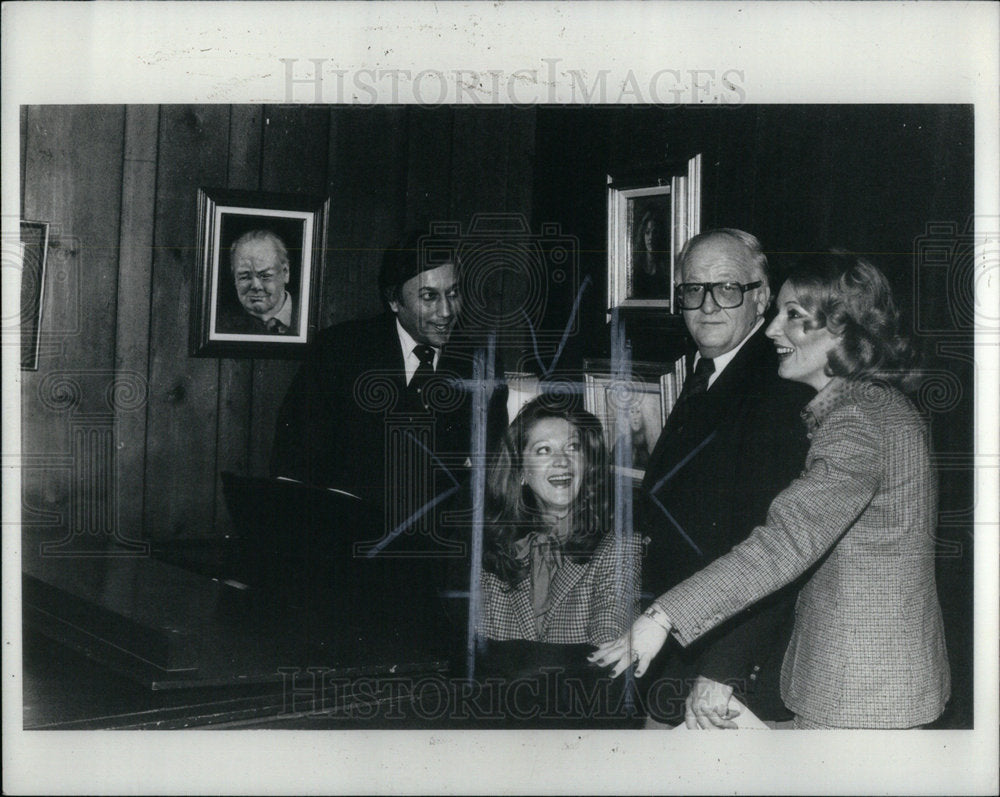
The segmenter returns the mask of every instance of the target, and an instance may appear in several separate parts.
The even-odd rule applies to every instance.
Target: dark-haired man
[[[430,522],[435,507],[457,491],[473,450],[474,368],[476,352],[470,341],[457,329],[462,311],[458,242],[422,231],[408,234],[398,245],[385,251],[378,286],[388,312],[375,318],[347,322],[321,331],[312,353],[293,383],[279,414],[271,464],[272,475],[293,478],[310,484],[341,489],[363,497],[385,520],[377,535],[386,552],[420,552],[433,545],[435,530]],[[493,388],[486,415],[486,441],[491,443],[506,426],[506,388]],[[502,374],[491,360],[492,381],[502,384]],[[487,377],[486,358],[480,354],[482,376]]]

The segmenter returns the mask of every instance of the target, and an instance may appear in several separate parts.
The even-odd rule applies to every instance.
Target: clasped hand
[[[630,630],[617,639],[599,646],[587,659],[600,666],[613,666],[611,677],[616,678],[628,668],[632,663],[636,664],[635,677],[640,677],[645,673],[653,659],[665,643],[669,630],[645,615],[640,615],[633,624]]]

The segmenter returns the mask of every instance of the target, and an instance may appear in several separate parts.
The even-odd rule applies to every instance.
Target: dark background
[[[188,357],[188,331],[192,281],[196,279],[197,188],[205,186],[331,196],[331,215],[319,327],[381,311],[375,280],[382,250],[412,224],[451,220],[466,230],[476,214],[523,214],[543,271],[538,358],[526,325],[505,324],[503,355],[507,368],[576,376],[584,356],[606,356],[606,182],[608,174],[651,168],[704,153],[702,229],[731,225],[757,234],[779,273],[801,252],[834,244],[866,253],[886,271],[900,299],[907,325],[928,353],[927,380],[915,398],[930,424],[941,485],[938,570],[956,693],[941,724],[966,728],[972,723],[973,401],[972,274],[968,248],[973,210],[973,110],[971,106],[513,107],[170,105],[166,106],[42,106],[21,108],[22,218],[51,222],[38,371],[22,373],[23,523],[62,533],[112,531],[133,539],[207,538],[231,533],[217,472],[265,473],[276,411],[298,364],[279,360]],[[631,315],[625,322],[637,359],[667,360],[683,347],[680,325]],[[524,298],[523,280],[492,280],[488,300],[513,320]],[[83,464],[82,431],[95,424],[113,427],[114,445]],[[557,362],[553,359],[580,285],[588,285]],[[574,247],[568,276],[562,249],[568,236]],[[133,393],[114,392],[122,379]]]

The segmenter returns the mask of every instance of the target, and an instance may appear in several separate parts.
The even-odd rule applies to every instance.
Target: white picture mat
[[[629,86],[628,77],[678,69],[687,94],[698,95],[694,70],[735,71],[739,100],[748,103],[974,103],[977,231],[997,235],[998,204],[997,5],[989,3],[858,3],[428,4],[152,3],[6,4],[2,11],[3,232],[18,220],[18,105],[26,103],[229,102],[287,102],[283,57],[305,70],[313,57],[349,74],[342,97],[325,81],[321,102],[364,102],[370,95],[350,83],[363,69],[453,70],[538,70],[538,80],[500,81],[499,101],[580,101],[569,70],[585,70],[588,80],[607,68],[609,87]],[[404,732],[24,733],[21,729],[19,542],[19,374],[15,347],[3,346],[4,471],[3,476],[3,778],[7,793],[65,793],[574,792],[993,793],[997,792],[997,315],[999,280],[982,279],[976,283],[983,326],[976,341],[976,732],[869,732],[703,735],[642,733]],[[432,75],[419,84],[401,79],[394,98],[391,81],[380,81],[371,101],[413,101],[413,85],[431,86]],[[16,268],[3,268],[4,318],[16,316],[19,288]],[[294,102],[314,102],[314,84],[295,84]],[[444,84],[452,100],[461,90],[453,80]]]

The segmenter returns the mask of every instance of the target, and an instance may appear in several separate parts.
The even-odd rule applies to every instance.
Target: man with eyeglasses
[[[747,537],[754,527],[763,522],[772,499],[800,473],[808,445],[799,413],[814,393],[810,388],[778,378],[775,346],[764,335],[764,315],[771,301],[766,258],[756,237],[736,229],[718,229],[690,238],[679,256],[681,281],[676,287],[677,303],[697,350],[687,360],[694,363],[681,395],[651,455],[636,510],[639,529],[650,538],[644,569],[644,591],[657,596],[697,571]],[[743,702],[761,719],[775,723],[792,718],[779,699],[780,666],[787,643],[797,585],[793,585],[737,616],[688,649],[667,645],[642,682],[651,723],[675,724],[684,719],[688,727],[719,728],[735,727],[733,697]]]

